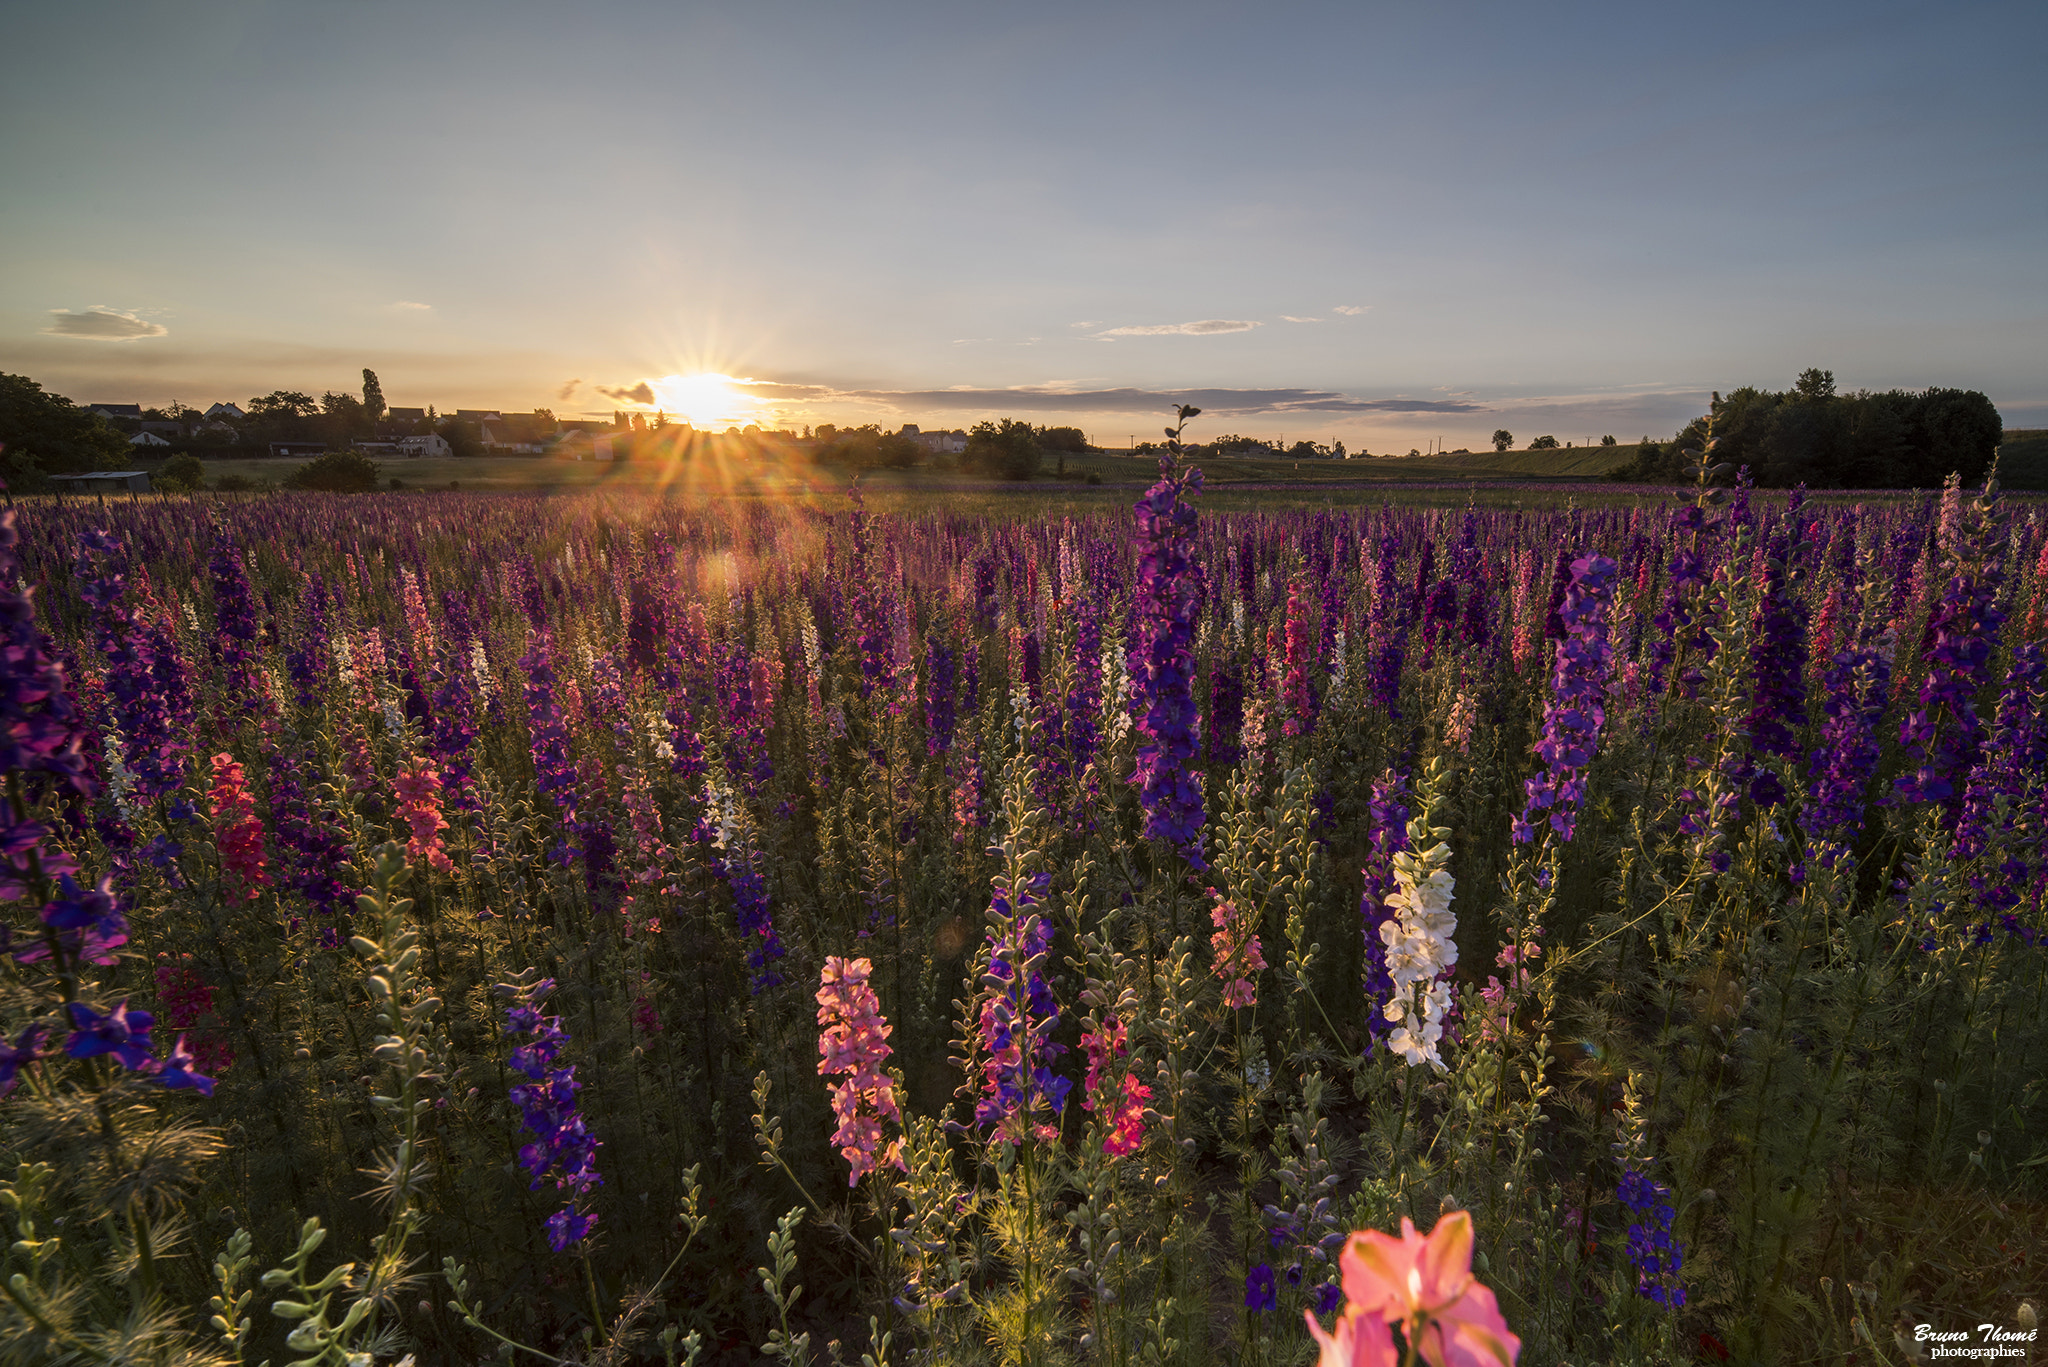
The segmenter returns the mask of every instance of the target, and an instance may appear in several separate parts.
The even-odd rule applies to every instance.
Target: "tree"
[[[155,488],[170,492],[185,492],[199,488],[203,483],[205,470],[198,458],[188,453],[180,453],[164,461],[154,473],[152,483]]]
[[[1042,451],[1037,442],[1035,431],[1028,422],[1005,418],[998,423],[985,421],[978,424],[971,430],[962,463],[969,470],[1007,480],[1029,480],[1038,470],[1042,462]]]
[[[329,391],[323,395],[321,403],[326,440],[338,445],[345,445],[360,437],[371,435],[374,429],[362,401],[354,395]]]
[[[1613,447],[1617,445],[1617,440],[1613,435],[1609,434],[1602,437],[1600,443],[1601,447]]]
[[[1559,449],[1559,443],[1553,435],[1542,435],[1531,442],[1528,449],[1533,450],[1554,450]]]
[[[283,483],[289,489],[345,493],[367,492],[375,489],[379,476],[378,466],[369,458],[355,451],[338,451],[327,453],[294,471]]]
[[[1835,397],[1835,379],[1831,371],[1809,368],[1800,373],[1795,383],[1795,393],[1802,402],[1821,402]]]
[[[374,371],[365,367],[362,371],[363,382],[361,407],[372,424],[381,421],[387,411],[387,407],[379,379]]]
[[[40,385],[24,376],[0,375],[0,449],[9,468],[4,475],[17,490],[25,490],[38,483],[43,475],[115,468],[129,454],[125,439],[103,419],[75,406],[69,399],[44,392]]]
[[[1070,426],[1041,428],[1038,433],[1037,440],[1040,447],[1047,451],[1079,454],[1092,452],[1096,449],[1088,441],[1081,429]]]
[[[251,418],[278,418],[309,417],[319,411],[320,405],[310,396],[301,392],[280,390],[266,396],[251,399],[247,411]]]
[[[1330,450],[1333,459],[1341,460],[1348,459],[1348,454],[1344,442],[1340,439],[1333,439]]]
[[[1491,440],[1496,452],[1504,452],[1511,448],[1514,440],[1512,433],[1505,429],[1497,429],[1492,436]]]

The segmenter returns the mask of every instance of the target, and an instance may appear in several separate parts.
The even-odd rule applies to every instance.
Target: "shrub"
[[[285,487],[297,490],[350,493],[372,491],[376,486],[379,474],[378,468],[372,460],[353,450],[327,453],[295,471],[284,480]]]

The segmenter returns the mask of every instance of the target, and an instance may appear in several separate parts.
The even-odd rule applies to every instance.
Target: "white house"
[[[452,447],[441,435],[433,434],[402,437],[395,443],[399,450],[409,458],[453,456]]]
[[[247,416],[237,404],[216,402],[207,409],[203,416],[210,420],[239,420]]]
[[[154,432],[145,430],[128,439],[128,444],[132,446],[145,447],[168,447],[171,443]]]

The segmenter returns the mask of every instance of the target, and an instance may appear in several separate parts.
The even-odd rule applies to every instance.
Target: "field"
[[[1593,486],[1595,467],[1489,454],[1424,461],[1207,463],[1207,483],[1110,455],[1024,488],[901,471],[848,494],[835,472],[739,463],[680,477],[528,460],[391,463],[421,493],[20,499],[5,554],[8,967],[0,1006],[2,1361],[416,1363],[1309,1363],[1308,1311],[1379,1363],[1452,1334],[1465,1362],[1517,1341],[1523,1364],[1918,1361],[1915,1328],[2027,1330],[2048,1256],[2048,509],[2003,495],[1793,496]],[[1429,1235],[1377,1265],[1346,1239],[1407,1221]]]

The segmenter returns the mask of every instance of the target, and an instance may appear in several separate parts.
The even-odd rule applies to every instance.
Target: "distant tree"
[[[1007,480],[1029,480],[1042,465],[1043,453],[1037,442],[1035,431],[1028,422],[1005,418],[997,422],[982,421],[971,430],[962,463],[969,470]]]
[[[1528,450],[1554,450],[1559,449],[1559,443],[1553,435],[1543,435],[1533,440],[1530,444]]]
[[[1795,393],[1802,402],[1820,402],[1836,396],[1835,379],[1831,371],[1809,368],[1800,373],[1795,383]]]
[[[533,416],[541,427],[551,431],[558,426],[558,421],[550,408],[536,408],[533,412]]]
[[[381,421],[387,411],[387,406],[379,380],[375,372],[367,367],[362,370],[363,383],[362,394],[362,408],[371,425]]]
[[[367,492],[375,489],[379,476],[378,466],[370,458],[354,451],[331,451],[294,471],[283,482],[289,489],[346,493]]]
[[[354,395],[329,391],[321,396],[322,422],[327,440],[333,444],[344,445],[373,433],[374,426],[361,399]]]
[[[915,465],[923,451],[918,443],[899,433],[881,434],[875,441],[875,461],[880,468],[906,469]]]
[[[1421,454],[1419,448],[1411,448],[1408,456],[1412,458],[1419,457]]]
[[[170,492],[187,492],[201,487],[205,474],[204,467],[198,458],[188,453],[181,453],[172,456],[163,462],[152,475],[152,487]]]
[[[1497,429],[1492,436],[1491,440],[1496,452],[1504,452],[1511,448],[1514,440],[1512,433],[1505,429]]]
[[[309,418],[320,411],[320,404],[310,396],[301,392],[280,390],[266,396],[251,399],[247,411],[251,418]]]
[[[480,432],[475,424],[453,417],[445,417],[435,425],[435,433],[448,442],[452,456],[460,458],[482,457],[483,451]]]
[[[1327,459],[1330,455],[1329,448],[1310,440],[1301,440],[1294,444],[1287,452],[1288,457],[1295,460],[1312,459]]]
[[[14,489],[26,491],[45,475],[115,468],[129,453],[124,437],[103,419],[75,406],[69,399],[44,392],[40,385],[24,376],[0,375],[0,448],[9,467],[5,475]]]
[[[1617,445],[1617,440],[1612,434],[1601,437],[1600,445],[1604,447],[1613,447]]]
[[[1081,429],[1070,426],[1040,428],[1036,439],[1043,450],[1052,452],[1087,453],[1096,449],[1089,442]]]
[[[1279,454],[1277,448],[1266,439],[1235,434],[1225,434],[1214,439],[1206,445],[1209,452],[1219,456],[1236,456],[1265,457]]]
[[[1347,460],[1348,456],[1344,442],[1340,439],[1333,439],[1330,449],[1332,458],[1339,460]]]

